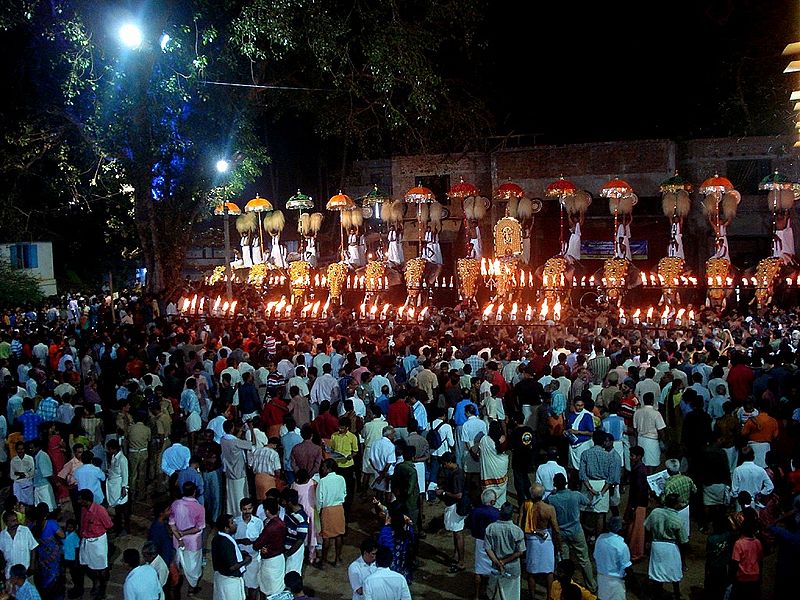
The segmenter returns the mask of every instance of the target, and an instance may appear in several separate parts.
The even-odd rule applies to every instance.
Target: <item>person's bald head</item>
[[[531,486],[531,496],[534,501],[540,500],[543,498],[545,490],[542,484],[536,483]]]

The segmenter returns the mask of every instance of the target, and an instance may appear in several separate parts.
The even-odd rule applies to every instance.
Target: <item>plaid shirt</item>
[[[685,508],[689,503],[691,494],[696,493],[697,489],[692,479],[687,476],[681,474],[677,474],[668,478],[665,484],[662,498],[666,498],[667,495],[673,493],[678,495],[680,505]]]
[[[469,364],[471,367],[471,376],[473,377],[477,376],[479,370],[484,368],[485,362],[480,356],[475,355],[471,355],[464,360],[465,364]]]
[[[58,405],[57,401],[51,397],[48,397],[41,400],[37,409],[36,414],[42,417],[43,420],[47,422],[52,422],[56,421]]]
[[[619,484],[621,472],[621,461],[617,452],[613,451],[607,451],[601,446],[595,445],[582,453],[580,459],[580,466],[579,471],[581,481],[598,480],[603,480],[612,485]]]

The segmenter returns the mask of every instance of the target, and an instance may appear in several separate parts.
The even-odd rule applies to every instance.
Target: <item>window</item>
[[[38,268],[38,248],[36,244],[17,244],[9,246],[9,257],[12,268],[21,269],[33,269]]]
[[[771,160],[767,159],[740,159],[726,161],[726,175],[741,194],[758,194],[758,185],[761,180],[772,172],[772,167]]]

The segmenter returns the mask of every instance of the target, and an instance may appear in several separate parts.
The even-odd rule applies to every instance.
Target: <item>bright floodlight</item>
[[[216,162],[216,168],[219,173],[224,173],[228,171],[230,167],[230,165],[229,161],[224,159],[221,159]]]
[[[162,50],[162,51],[166,51],[167,46],[171,38],[168,34],[165,33],[161,36],[160,41],[160,46]]]
[[[125,46],[131,49],[137,49],[142,45],[143,39],[143,35],[141,29],[133,23],[128,23],[121,26],[118,32],[120,39]]]

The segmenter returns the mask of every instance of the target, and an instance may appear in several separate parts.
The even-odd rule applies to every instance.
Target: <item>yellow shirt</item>
[[[333,450],[350,458],[336,460],[338,467],[345,468],[354,466],[353,456],[358,452],[358,441],[354,434],[348,431],[341,435],[337,430],[331,437],[330,445]]]
[[[550,595],[551,600],[561,600],[562,596],[562,588],[561,584],[557,579],[551,584]],[[593,594],[587,589],[572,581],[571,583],[577,586],[581,592],[581,600],[597,600],[597,596]]]

